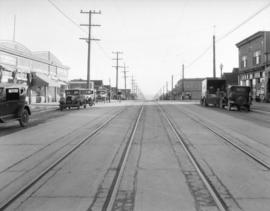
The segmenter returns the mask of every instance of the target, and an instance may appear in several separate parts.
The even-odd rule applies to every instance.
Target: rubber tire
[[[231,105],[232,104],[228,103],[228,110],[231,111]]]
[[[29,114],[27,110],[28,109],[24,109],[21,115],[21,119],[20,117],[19,122],[21,127],[26,127],[28,125],[29,119]]]

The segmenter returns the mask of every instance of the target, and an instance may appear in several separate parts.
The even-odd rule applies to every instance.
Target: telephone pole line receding
[[[184,64],[182,64],[182,96],[184,93],[184,68],[185,70]]]
[[[215,42],[216,42],[215,39],[215,25],[214,27],[213,42],[213,78],[216,78],[216,55]]]
[[[99,39],[95,39],[91,37],[91,30],[92,26],[95,27],[100,27],[101,25],[92,24],[92,15],[95,14],[101,14],[101,11],[98,11],[98,12],[94,10],[84,11],[81,10],[80,13],[84,14],[88,14],[89,16],[89,23],[87,24],[80,24],[80,26],[87,26],[89,30],[88,33],[88,38],[81,38],[79,39],[85,40],[88,44],[88,49],[87,66],[87,87],[89,90],[90,86],[90,69],[91,49],[91,41],[99,41]]]
[[[116,58],[112,60],[116,60],[116,66],[112,66],[116,68],[116,96],[118,93],[118,69],[122,67],[123,66],[119,66],[119,60],[121,60],[121,58],[119,58],[119,54],[121,54],[124,52],[116,51],[117,52],[113,52],[111,53],[116,54]]]
[[[127,101],[127,95],[126,82],[127,75],[125,74],[129,71],[126,71],[126,68],[128,68],[124,62],[124,67],[123,65],[124,71],[122,71],[124,74],[124,80],[125,84],[124,82],[125,87],[124,85],[125,89],[125,97]]]

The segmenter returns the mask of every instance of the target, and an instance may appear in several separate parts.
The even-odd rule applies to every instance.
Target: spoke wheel
[[[21,127],[23,127],[27,126],[29,119],[29,114],[27,110],[25,108],[24,111],[22,113],[21,117],[19,121]]]

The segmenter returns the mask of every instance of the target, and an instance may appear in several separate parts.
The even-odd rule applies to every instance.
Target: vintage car
[[[26,100],[26,97],[27,87],[23,85],[17,84],[0,83],[0,123],[5,123],[6,121],[13,120],[18,120],[20,124],[20,126],[24,127],[28,125],[29,119],[29,115],[31,115],[31,111],[29,106]]]
[[[86,96],[83,94],[82,93],[82,89],[68,89],[70,90],[65,90],[65,97],[61,97],[59,103],[60,103],[59,106],[61,111],[66,108],[70,108],[75,107],[79,110],[82,105],[85,109],[87,104]]]
[[[107,90],[103,89],[99,89],[98,91],[97,89],[96,101],[99,102],[100,101],[105,102],[106,101],[108,97],[107,92]]]
[[[245,108],[249,111],[250,111],[251,101],[252,101],[251,94],[251,90],[249,86],[245,86],[234,85],[227,87],[227,92],[225,96],[223,97],[222,102],[222,107],[228,106],[226,107],[228,108],[226,109],[231,110],[232,107],[236,107],[239,111],[241,108]]]
[[[87,104],[90,106],[93,106],[94,105],[95,97],[95,93],[93,89],[83,89],[85,90],[81,90],[81,94],[85,96]]]

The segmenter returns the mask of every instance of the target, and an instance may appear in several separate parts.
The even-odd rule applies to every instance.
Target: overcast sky
[[[101,24],[101,27],[93,27],[93,37],[101,39],[97,44],[93,42],[91,52],[91,79],[102,79],[106,85],[111,77],[111,84],[115,87],[115,71],[112,51],[122,51],[120,64],[126,63],[129,77],[133,74],[142,92],[147,96],[156,94],[166,83],[174,74],[174,83],[181,77],[181,67],[184,63],[186,67],[185,78],[212,77],[212,49],[194,63],[192,62],[211,45],[213,33],[213,26],[215,25],[216,40],[218,39],[268,4],[270,0],[154,0],[50,0],[76,23],[88,23],[88,15],[80,14],[80,10],[101,10],[102,14],[93,16],[93,24]],[[47,0],[0,0],[0,40],[11,40],[13,35],[13,25],[14,15],[16,15],[16,40],[33,51],[49,50],[58,57],[63,64],[70,67],[69,79],[80,78],[86,79],[87,59],[87,43],[78,38],[87,36],[87,26],[81,29],[65,17]],[[235,45],[236,43],[260,30],[270,30],[270,7],[269,7],[225,38],[217,43],[216,50],[217,76],[220,76],[220,62],[224,65],[223,72],[231,72],[233,67],[238,67],[238,50]],[[119,87],[124,88],[123,73],[119,73]],[[130,77],[127,84],[130,89]]]

